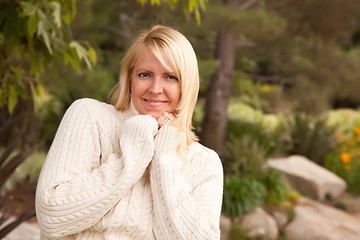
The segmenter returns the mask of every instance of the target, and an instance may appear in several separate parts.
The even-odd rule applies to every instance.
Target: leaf
[[[64,60],[64,64],[66,65],[70,62],[75,70],[78,72],[80,72],[80,67],[78,62],[76,58],[75,60],[71,53],[67,52],[64,48],[63,54]]]
[[[52,55],[53,53],[50,43],[49,37],[44,25],[44,22],[43,21],[39,21],[38,25],[38,29],[37,34],[39,36],[41,35],[43,38],[46,46],[50,54]]]
[[[204,12],[206,8],[205,7],[205,1],[207,0],[199,0],[200,7]]]
[[[15,92],[16,90],[16,94],[20,95],[21,97],[26,98],[26,92],[24,87],[19,78],[15,75],[14,74],[11,78],[12,82],[12,87],[13,85]]]
[[[200,13],[198,9],[195,10],[195,15],[198,26],[199,25],[201,24],[201,17]]]
[[[32,87],[32,94],[35,96],[43,96],[44,94],[44,89],[40,83],[38,83],[36,87],[37,88]]]
[[[36,11],[37,11],[37,7],[31,3],[23,1],[21,1],[20,4],[21,5],[23,9],[23,13],[27,16],[31,16],[35,15]]]
[[[63,13],[62,18],[67,25],[70,25],[71,21],[72,18],[70,14],[64,14]]]
[[[93,64],[95,64],[97,59],[97,57],[96,53],[93,48],[89,48],[88,53],[88,55]]]
[[[33,75],[37,75],[39,74],[41,70],[40,65],[40,61],[38,56],[36,55],[33,55],[29,56],[29,61],[31,65],[30,70],[30,74]]]
[[[36,31],[38,26],[39,18],[38,19],[37,15],[31,15],[28,19],[27,24],[28,34],[31,38],[35,33]]]
[[[87,50],[80,44],[78,42],[74,41],[72,41],[69,45],[70,47],[75,48],[77,55],[78,56],[80,60],[84,60],[90,70],[92,67],[91,62],[90,62]]]
[[[191,14],[196,8],[197,10],[197,0],[189,0],[189,2],[188,9]]]
[[[55,1],[53,1],[50,3],[54,11],[53,10],[52,16],[54,17],[54,21],[57,27],[60,28],[61,28],[61,7],[59,3]]]
[[[17,93],[15,89],[12,84],[9,84],[8,87],[9,91],[8,102],[8,107],[9,113],[12,113],[17,103]]]
[[[151,5],[158,5],[159,6],[161,2],[159,1],[161,0],[152,0],[150,1]]]

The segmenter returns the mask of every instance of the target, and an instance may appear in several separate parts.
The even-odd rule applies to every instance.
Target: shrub
[[[249,175],[240,176],[236,175],[225,176],[224,187],[224,194],[222,210],[224,213],[232,218],[239,216],[251,211],[256,207],[260,205],[264,204],[266,197],[266,189],[264,185],[258,180],[254,176]]]
[[[308,158],[321,165],[323,165],[325,155],[335,149],[337,145],[336,142],[336,136],[337,126],[328,124],[326,115],[314,116],[308,115],[301,113],[297,113],[292,117],[288,119],[289,137],[287,142],[285,143],[287,150],[286,150],[288,154],[297,154],[305,156]]]
[[[263,147],[255,140],[250,136],[245,134],[243,137],[237,138],[231,135],[226,143],[225,148],[225,157],[224,166],[225,172],[230,173],[246,173],[257,174],[261,169],[264,162],[266,153]]]
[[[353,127],[352,131],[343,132],[339,132],[337,142],[338,140],[339,147],[338,149],[328,154],[325,159],[325,167],[331,171],[338,175],[346,181],[348,185],[349,190],[355,193],[360,193],[360,174],[359,176],[360,168],[360,125]]]
[[[262,174],[261,178],[261,182],[263,183],[267,190],[266,203],[269,204],[279,204],[288,200],[289,198],[290,193],[293,192],[292,188],[282,174],[276,171],[272,170],[267,170]]]

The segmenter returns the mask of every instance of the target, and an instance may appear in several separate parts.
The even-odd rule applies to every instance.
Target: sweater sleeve
[[[159,131],[155,139],[155,155],[152,161],[150,174],[152,194],[153,194],[155,223],[154,230],[157,239],[185,239],[190,240],[213,239],[220,239],[219,222],[222,202],[223,176],[222,166],[218,155],[212,150],[201,149],[200,153],[195,155],[195,159],[190,160],[203,162],[205,167],[197,172],[201,173],[194,177],[195,181],[190,182],[181,175],[181,161],[176,152],[176,148],[180,140],[178,131],[175,127],[167,126],[163,126]]]
[[[131,188],[141,177],[154,155],[154,139],[158,126],[156,120],[152,117],[140,115],[130,118],[123,123],[121,130],[113,129],[120,131],[120,143],[121,155],[112,153],[102,156],[102,148],[107,147],[101,145],[101,128],[92,113],[96,110],[95,106],[90,106],[84,101],[78,100],[67,110],[59,127],[54,140],[44,164],[38,183],[36,197],[36,211],[39,224],[44,234],[51,238],[56,238],[80,232],[95,225]],[[98,166],[89,168],[89,162],[100,162]]]

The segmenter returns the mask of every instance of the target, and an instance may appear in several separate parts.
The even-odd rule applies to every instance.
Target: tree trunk
[[[230,30],[230,32],[226,27],[218,30],[216,53],[218,64],[217,68],[212,77],[208,89],[205,111],[205,115],[202,123],[201,142],[206,146],[216,151],[221,156],[223,153],[223,148],[225,140],[227,124],[227,109],[230,97],[235,55],[236,43],[236,38],[234,33]]]
[[[227,127],[227,109],[230,98],[231,91],[232,77],[234,69],[235,53],[237,41],[235,32],[233,26],[222,26],[218,32],[217,38],[216,55],[218,62],[218,66],[211,79],[208,89],[204,118],[202,123],[201,142],[206,146],[214,150],[222,157],[223,153]],[[222,2],[230,8],[235,9],[238,14],[253,6],[261,0],[252,0],[242,1],[241,5],[239,0],[223,0]]]

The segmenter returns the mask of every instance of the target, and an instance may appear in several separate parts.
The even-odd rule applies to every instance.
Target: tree
[[[207,102],[206,100],[205,114],[202,125],[201,139],[203,144],[215,150],[220,155],[222,155],[226,132],[227,124],[227,110],[231,93],[231,88],[233,76],[236,49],[237,41],[235,29],[231,27],[232,26],[228,21],[226,27],[222,26],[218,29],[217,37],[216,54],[215,54],[218,64],[214,74],[211,79],[210,85],[208,87]],[[246,1],[240,5],[240,0],[225,0],[222,2],[235,12],[235,14],[239,14],[259,1],[257,0],[250,0]],[[229,19],[231,22],[231,15]]]
[[[80,65],[84,62],[90,69],[97,59],[94,51],[87,42],[75,41],[71,35],[70,24],[75,14],[75,0],[52,1],[48,0],[34,0],[30,1],[7,0],[0,2],[0,112],[0,188],[23,161],[42,144],[35,142],[36,121],[34,115],[34,106],[33,95],[41,94],[42,88],[38,80],[41,73],[48,70],[56,62],[70,63],[76,70],[80,71]],[[0,230],[0,238],[4,236],[26,219],[35,216],[35,210],[28,212],[21,213],[17,219]],[[9,200],[6,196],[1,203],[3,208]],[[3,214],[1,223],[11,215]]]

